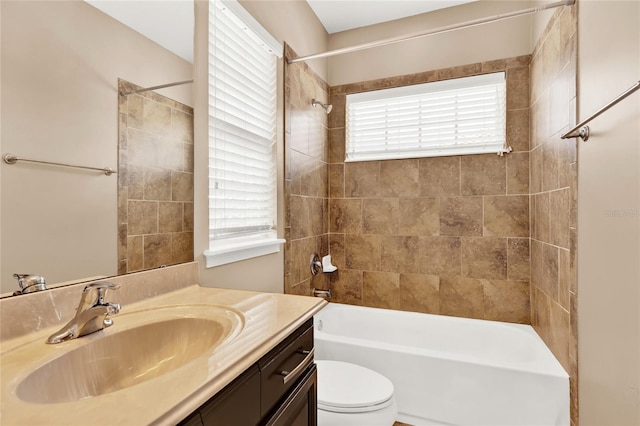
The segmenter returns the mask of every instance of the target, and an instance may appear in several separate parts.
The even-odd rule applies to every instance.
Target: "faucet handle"
[[[79,310],[82,310],[90,305],[104,305],[104,298],[107,289],[117,290],[120,286],[107,281],[97,281],[86,285],[83,290],[79,307]],[[97,294],[94,300],[91,296],[94,292]]]

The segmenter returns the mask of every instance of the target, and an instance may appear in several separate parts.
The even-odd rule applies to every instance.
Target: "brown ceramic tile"
[[[434,157],[432,158],[423,158],[419,160],[419,185],[420,195],[424,197],[450,195],[460,195],[460,157]]]
[[[458,277],[440,277],[440,314],[470,318],[484,318],[484,299],[483,280]]]
[[[540,285],[541,290],[551,297],[555,301],[557,301],[558,289],[558,263],[559,259],[558,248],[545,243],[542,248],[542,281]]]
[[[311,293],[311,288],[310,279],[306,279],[306,280],[291,286],[291,293],[289,294],[304,296],[311,296],[312,292]]]
[[[127,238],[127,272],[138,271],[144,269],[143,241],[143,236],[140,235],[136,236],[131,236]]]
[[[504,59],[498,59],[500,60],[486,61],[481,63],[481,71],[484,73],[489,73],[502,71],[506,69],[506,60]]]
[[[507,181],[507,194],[529,194],[529,152],[522,152],[520,153],[512,153],[507,155],[506,165]]]
[[[156,154],[157,158],[157,167],[159,167],[176,171],[182,171],[186,169],[184,162],[185,161],[184,148],[185,143],[179,142],[175,142],[165,138],[163,138],[155,144],[157,150]]]
[[[570,371],[569,356],[570,322],[569,313],[555,303],[551,303],[550,318],[550,341],[549,347],[566,371]]]
[[[517,195],[515,196],[493,196],[483,197],[484,201],[484,231],[483,235],[488,236],[517,237],[529,237],[529,197],[526,195]]]
[[[329,198],[344,198],[344,164],[329,164]]]
[[[194,256],[193,249],[193,232],[182,232],[180,233],[175,233],[171,234],[172,240],[171,239],[172,249],[172,263],[181,263],[193,261]]]
[[[371,272],[365,271],[363,274],[363,304],[367,306],[390,309],[399,309],[399,298],[400,276],[398,273],[380,272]]]
[[[152,100],[145,98],[143,102],[143,129],[148,132],[161,135],[171,135],[171,109],[168,107]]]
[[[562,308],[568,311],[570,310],[570,285],[571,281],[570,260],[571,254],[569,250],[559,249],[558,276],[558,302]]]
[[[414,274],[400,274],[400,310],[436,314],[440,314],[440,305],[439,288],[440,278],[434,275]]]
[[[396,198],[386,198],[382,199],[366,199],[362,200],[362,233],[367,234],[395,235],[398,233],[399,213],[399,200]]]
[[[129,160],[129,164],[150,167],[158,167],[159,165],[158,153],[161,147],[158,142],[158,137],[151,134],[134,129],[130,127],[127,133],[127,140]]]
[[[415,197],[419,194],[418,175],[418,160],[412,159],[405,159],[401,160],[380,161],[380,196],[385,197]]]
[[[514,152],[522,152],[529,151],[529,125],[530,127],[529,116],[530,111],[528,107],[524,109],[512,110],[508,110],[506,114],[507,119],[506,130],[507,145],[511,147]]]
[[[509,238],[507,245],[507,279],[513,281],[530,281],[530,271],[531,267],[530,262],[530,244],[528,238]]]
[[[542,179],[542,191],[550,191],[558,188],[558,144],[560,143],[553,138],[547,141],[543,144],[542,159],[543,172]]]
[[[183,166],[182,171],[193,173],[194,169],[194,148],[193,144],[184,143],[182,144],[184,157],[183,162]]]
[[[531,62],[531,55],[522,55],[515,57],[506,59],[507,67],[508,68],[517,68],[522,67],[529,66]]]
[[[127,127],[130,128],[141,130],[143,129],[143,103],[144,97],[137,95],[132,95],[126,96],[127,102]]]
[[[408,235],[421,236],[438,235],[440,227],[440,200],[437,198],[401,198],[399,202],[399,226],[398,230],[400,235]]]
[[[375,197],[379,196],[380,184],[379,186],[380,168],[380,161],[374,161],[370,162],[354,162],[345,164],[345,197]]]
[[[462,276],[473,278],[482,278],[507,279],[507,238],[483,237],[485,238],[462,238]]]
[[[381,258],[381,236],[377,235],[355,235],[347,234],[345,237],[345,261],[347,269],[356,269],[368,271],[379,271]]]
[[[296,196],[289,196],[290,214],[291,236],[292,239],[296,239],[308,237],[312,235],[311,222],[311,218],[309,208],[309,204],[306,197]]]
[[[171,172],[167,170],[152,168],[144,168],[144,200],[154,200],[167,201],[171,199]]]
[[[183,205],[183,231],[193,231],[194,227],[194,204],[191,202],[184,202]]]
[[[355,199],[331,199],[329,202],[330,232],[335,233],[360,233],[361,231],[362,201]]]
[[[531,151],[530,156],[530,193],[534,194],[538,193],[542,191],[543,160],[543,149],[541,145]]]
[[[331,95],[330,100],[331,105],[333,106],[332,111],[328,118],[328,127],[332,129],[334,128],[345,127],[346,95]]]
[[[535,196],[535,210],[533,213],[535,216],[535,227],[533,228],[532,237],[540,241],[549,242],[550,238],[549,211],[550,211],[549,204],[549,193],[543,193]]]
[[[460,275],[461,267],[461,246],[460,239],[455,237],[440,237],[436,236],[432,237],[420,237],[420,248],[419,252],[420,264],[420,272],[425,274],[445,276],[449,276]]]
[[[345,128],[340,128],[336,129],[329,129],[329,163],[340,163],[344,162],[345,158]]]
[[[172,170],[171,174],[172,196],[172,201],[193,201],[193,180],[194,175],[190,173],[174,172]]]
[[[179,202],[160,202],[158,210],[159,218],[159,233],[176,232],[183,232],[183,204]]]
[[[327,197],[328,195],[327,189],[328,173],[328,168],[327,164],[322,162],[319,160],[310,157],[309,160],[308,167],[302,175],[301,179],[301,195],[312,197]]]
[[[482,197],[454,197],[450,198],[440,198],[440,234],[450,236],[482,236]]]
[[[559,161],[558,166],[558,187],[560,188],[571,187],[573,180],[573,172],[571,168],[572,164],[575,164],[577,160],[577,146],[576,148],[577,141],[575,138],[570,140],[564,140],[559,143],[558,148]]]
[[[144,172],[145,168],[140,166],[128,165],[127,169],[128,191],[128,200],[142,200],[144,197]]]
[[[419,255],[420,241],[419,237],[381,236],[381,270],[389,272],[411,273],[415,273],[420,271],[421,264]]]
[[[506,194],[506,157],[501,157],[494,154],[484,154],[482,155],[475,155],[463,156],[461,159],[461,191],[462,195],[501,195]]]
[[[506,281],[498,280],[488,280],[484,282],[484,302],[485,314],[484,318],[489,320],[502,321],[526,324],[530,324],[530,304],[529,283],[525,282]]]
[[[329,253],[332,257],[332,262],[339,270],[346,268],[345,251],[345,234],[329,234]]]
[[[541,288],[543,279],[543,262],[542,264],[543,256],[543,243],[532,239],[531,242],[531,254],[530,258],[531,266],[531,284],[537,286]]]
[[[509,110],[529,108],[529,69],[528,65],[523,67],[515,68],[509,68],[507,71],[507,109]]]
[[[331,280],[332,302],[343,303],[358,305],[362,305],[363,281],[363,272],[354,270],[342,269],[338,269],[338,271],[332,273],[330,278]]]
[[[306,198],[306,202],[307,202],[309,206],[309,210],[311,225],[311,229],[312,235],[319,235],[327,233],[328,231],[327,227],[325,226],[326,222],[324,218],[325,211],[324,206],[324,200],[321,198]]]
[[[563,190],[553,191],[549,193],[549,210],[550,218],[549,222],[550,242],[553,244],[563,248],[569,248],[570,244],[569,238],[570,206],[570,189],[561,189]]]
[[[158,203],[151,201],[128,201],[128,215],[129,219],[128,223],[129,235],[151,234],[158,232]]]
[[[193,135],[194,131],[193,122],[193,115],[184,113],[184,112],[176,110],[171,110],[171,136],[175,139],[184,142],[192,144],[193,142]]]
[[[153,235],[144,235],[144,268],[146,269],[158,267],[162,265],[167,265],[172,263],[171,240],[171,234],[153,234]]]

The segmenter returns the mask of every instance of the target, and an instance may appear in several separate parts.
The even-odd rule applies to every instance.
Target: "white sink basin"
[[[114,326],[95,333],[56,345],[42,344],[44,351],[62,351],[61,355],[49,360],[35,369],[20,381],[16,389],[16,396],[26,402],[46,404],[68,402],[97,396],[133,386],[177,369],[214,350],[237,335],[241,331],[244,322],[241,314],[226,308],[201,305],[182,305],[113,316]]]

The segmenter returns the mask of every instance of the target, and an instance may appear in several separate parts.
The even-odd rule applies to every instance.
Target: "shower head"
[[[326,114],[328,114],[332,111],[332,107],[333,108],[331,104],[325,104],[321,102],[314,99],[312,99],[312,105],[315,107],[319,106],[326,110]]]

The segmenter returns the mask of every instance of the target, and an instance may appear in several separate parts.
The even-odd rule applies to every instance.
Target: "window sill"
[[[206,262],[205,263],[206,268],[210,268],[240,261],[279,252],[282,244],[287,241],[283,239],[268,239],[266,240],[254,241],[226,246],[215,250],[206,250],[204,254]]]

